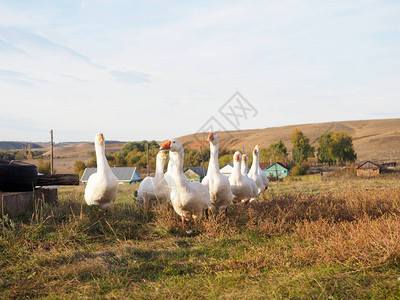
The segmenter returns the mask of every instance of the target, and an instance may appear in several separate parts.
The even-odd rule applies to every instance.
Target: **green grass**
[[[17,218],[2,217],[0,225],[0,298],[91,298],[182,299],[190,298],[291,299],[358,299],[363,298],[400,299],[400,186],[398,178],[391,176],[376,179],[334,179],[330,181],[273,183],[263,199],[248,205],[234,205],[229,208],[227,217],[214,216],[197,224],[186,224],[183,229],[176,214],[165,210],[156,210],[143,214],[136,205],[134,198],[135,187],[120,186],[117,202],[112,212],[105,215],[96,208],[85,205],[83,198],[84,187],[62,187],[59,191],[59,203],[57,207],[46,205]]]

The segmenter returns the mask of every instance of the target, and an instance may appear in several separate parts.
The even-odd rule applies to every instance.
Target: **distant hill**
[[[385,119],[381,120],[369,120],[334,122],[307,124],[259,129],[221,132],[218,133],[220,140],[221,147],[228,149],[250,152],[257,143],[264,147],[268,147],[271,143],[276,142],[282,139],[289,151],[291,151],[292,145],[290,139],[292,132],[295,128],[302,130],[305,135],[310,139],[312,145],[317,149],[318,147],[318,139],[321,134],[330,131],[343,131],[349,134],[353,137],[353,144],[358,156],[358,162],[369,160],[380,162],[391,160],[400,162],[400,119]],[[67,142],[54,145],[55,167],[58,173],[69,173],[73,172],[73,165],[76,160],[81,160],[88,162],[91,158],[94,152],[94,144],[91,142]],[[200,146],[209,147],[205,139],[208,134],[201,134],[197,133],[180,137],[177,137],[182,143],[186,149],[199,149]],[[27,148],[28,142],[0,142],[0,150],[15,150]],[[113,153],[121,150],[125,142],[111,141],[107,141],[107,145],[106,149],[107,153]],[[31,143],[32,149],[41,149],[47,151],[44,155],[50,155],[49,148],[49,143]],[[158,143],[163,144],[165,140]]]
[[[29,143],[30,142],[24,142],[6,141],[0,141],[0,150],[16,150],[25,149],[28,147]],[[40,145],[35,143],[31,143],[31,149],[37,149],[44,148]]]
[[[400,161],[400,119],[385,119],[381,120],[369,120],[351,121],[318,123],[266,128],[262,129],[221,132],[219,134],[220,144],[227,149],[231,149],[249,152],[257,143],[262,147],[266,147],[273,143],[282,140],[290,151],[292,147],[290,139],[292,133],[295,128],[300,129],[310,140],[313,146],[317,149],[319,136],[323,133],[330,131],[344,131],[353,137],[353,144],[358,156],[358,161],[372,160],[379,161],[393,160]],[[205,139],[205,135],[199,134],[192,134],[178,138],[184,146],[189,149],[197,149],[201,146],[209,147]]]

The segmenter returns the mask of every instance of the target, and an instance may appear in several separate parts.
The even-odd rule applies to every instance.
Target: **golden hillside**
[[[321,134],[330,131],[344,131],[353,137],[353,142],[355,150],[358,156],[358,161],[371,160],[400,160],[400,119],[385,119],[381,120],[369,120],[351,121],[320,123],[275,127],[261,129],[224,132],[219,133],[219,135],[222,146],[228,149],[233,149],[249,151],[257,144],[266,147],[273,143],[281,139],[290,150],[292,146],[290,139],[292,131],[296,128],[300,129],[310,140],[316,149],[318,146],[318,139]],[[204,138],[201,134],[193,134],[178,138],[186,148],[197,148],[201,145],[205,145],[208,143],[198,142]]]
[[[272,143],[282,139],[289,150],[291,150],[291,143],[290,138],[292,131],[296,128],[302,130],[305,135],[309,137],[314,147],[318,148],[318,139],[321,134],[330,131],[343,131],[353,136],[353,141],[356,152],[358,156],[358,161],[372,160],[380,162],[387,160],[400,161],[400,119],[386,119],[382,120],[370,120],[318,123],[259,129],[223,132],[219,132],[220,144],[227,149],[251,151],[255,144],[259,144],[263,147],[267,147]],[[74,143],[66,146],[54,148],[55,166],[58,172],[73,172],[73,164],[77,160],[89,161],[94,150],[93,143],[86,142],[84,143]],[[200,146],[208,147],[208,142],[205,141],[207,134],[192,134],[178,138],[186,148],[193,149],[199,149]],[[107,153],[119,151],[123,147],[124,143],[106,144]],[[47,144],[43,147],[49,149]],[[46,151],[45,155],[51,154]],[[162,140],[160,144],[165,143]],[[151,140],[151,136],[147,139]]]

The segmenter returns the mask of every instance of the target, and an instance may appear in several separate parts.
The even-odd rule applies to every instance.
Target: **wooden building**
[[[375,176],[379,175],[382,167],[378,164],[370,161],[367,161],[363,163],[356,168],[357,172],[357,176],[364,177],[368,177]]]

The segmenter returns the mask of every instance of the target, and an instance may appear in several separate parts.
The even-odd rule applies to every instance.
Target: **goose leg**
[[[209,220],[210,216],[209,213],[209,209],[206,209],[205,212],[206,219]]]
[[[166,207],[168,211],[172,211],[173,209],[172,205],[168,202],[166,205]]]

